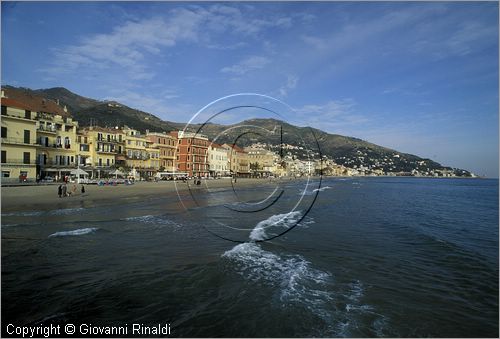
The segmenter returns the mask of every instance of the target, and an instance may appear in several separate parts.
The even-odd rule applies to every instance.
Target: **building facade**
[[[219,177],[226,176],[230,175],[230,172],[227,152],[229,151],[220,145],[215,143],[211,143],[208,149],[208,160],[209,170],[210,176],[215,177]]]
[[[177,139],[169,134],[152,132],[146,131],[146,138],[148,141],[153,143],[154,147],[159,150],[159,160],[160,158],[159,167],[160,171],[168,172],[173,173],[175,169],[174,165],[176,157],[176,153]]]
[[[1,164],[2,182],[35,181],[38,175],[36,165],[36,151],[37,147],[36,140],[36,130],[37,126],[36,117],[36,112],[32,112],[30,107],[24,104],[8,98],[2,97],[1,108],[1,138],[2,142],[1,153]]]
[[[203,135],[190,132],[178,131],[174,131],[169,134],[177,139],[176,156],[176,172],[187,173],[190,177],[197,176],[206,177],[209,173],[207,159],[209,142],[207,137]]]

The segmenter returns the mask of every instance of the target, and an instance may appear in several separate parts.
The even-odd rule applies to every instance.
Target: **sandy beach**
[[[98,204],[104,205],[118,204],[128,201],[158,197],[167,194],[176,194],[177,191],[181,192],[190,189],[197,190],[209,188],[226,188],[231,189],[232,184],[236,187],[242,187],[254,185],[259,185],[266,186],[274,184],[264,179],[242,179],[238,178],[236,183],[231,183],[231,179],[222,179],[203,181],[200,186],[196,186],[191,179],[188,183],[168,181],[152,182],[137,182],[133,185],[102,186],[92,185],[85,185],[85,193],[81,194],[81,185],[76,184],[76,192],[69,197],[59,198],[58,193],[58,184],[31,186],[1,187],[1,201],[2,213],[19,211],[42,210],[48,210],[77,207],[83,205],[87,207]],[[73,188],[73,184],[69,183],[68,187],[69,191]]]

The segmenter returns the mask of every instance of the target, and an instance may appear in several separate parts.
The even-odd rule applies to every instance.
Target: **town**
[[[66,107],[55,100],[34,96],[22,101],[10,98],[7,90],[2,89],[1,96],[2,125],[1,129],[2,147],[1,153],[2,173],[2,184],[61,181],[75,178],[79,182],[96,183],[99,179],[164,180],[198,177],[202,178],[241,177],[263,178],[274,177],[297,177],[322,175],[333,176],[406,176],[453,177],[462,175],[453,169],[427,169],[424,161],[417,162],[411,172],[393,171],[395,162],[400,160],[397,152],[382,159],[370,159],[369,154],[358,150],[355,157],[334,158],[307,150],[295,145],[256,143],[243,147],[229,143],[219,144],[211,141],[206,135],[189,131],[177,131],[161,132],[140,131],[126,125],[110,127],[94,126],[80,127],[78,122],[72,118]]]

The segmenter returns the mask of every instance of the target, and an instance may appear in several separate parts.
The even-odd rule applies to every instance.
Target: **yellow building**
[[[140,176],[143,177],[150,175],[151,170],[150,165],[152,164],[148,161],[149,159],[149,155],[151,151],[151,147],[147,145],[147,139],[143,136],[136,130],[125,126],[123,129],[124,135],[124,146],[126,158],[126,166],[135,172],[139,173]]]
[[[254,176],[267,176],[275,173],[277,169],[275,159],[277,155],[273,152],[262,148],[246,147],[245,150],[248,155],[250,170]]]
[[[35,160],[36,156],[36,112],[32,112],[29,106],[11,99],[4,97],[2,90],[1,109],[1,137],[2,141],[1,148],[1,163],[2,183],[25,181],[35,181],[37,178],[36,164]]]
[[[177,139],[171,135],[163,133],[149,132],[147,131],[146,135],[146,139],[147,139],[154,144],[153,147],[158,148],[159,152],[160,162],[159,170],[173,173],[175,169],[174,164],[175,163]]]
[[[45,112],[39,112],[37,122],[37,140],[38,144],[37,153],[37,163],[39,167],[39,172],[42,178],[50,176],[58,180],[70,175],[73,170],[77,168],[77,133],[78,123],[69,117],[63,117],[57,114],[52,114]]]
[[[109,177],[111,172],[117,167],[117,157],[124,152],[124,144],[125,136],[122,130],[118,129],[106,128],[96,126],[92,126],[81,130],[78,135],[79,152],[81,164],[85,164],[84,170],[92,171],[92,178]]]
[[[225,144],[221,147],[227,150],[227,155],[231,174],[234,175],[244,177],[250,177],[250,169],[249,162],[248,153],[238,146],[236,145],[231,145]]]

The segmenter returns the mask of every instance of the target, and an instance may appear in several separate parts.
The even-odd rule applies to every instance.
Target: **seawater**
[[[2,325],[13,323],[17,325],[84,323],[105,326],[120,326],[133,323],[152,324],[171,323],[172,336],[299,337],[498,337],[498,180],[474,179],[368,178],[325,178],[319,187],[304,190],[304,181],[286,182],[284,200],[294,195],[313,196],[318,193],[314,206],[304,218],[305,209],[287,210],[271,209],[265,219],[258,213],[246,213],[240,221],[248,230],[245,243],[234,243],[219,238],[210,232],[214,220],[224,220],[223,202],[184,210],[176,194],[170,193],[122,205],[105,205],[58,210],[6,213],[2,214]],[[249,201],[261,199],[260,187],[250,187],[239,192]],[[300,221],[296,228],[269,242],[258,242],[279,229],[285,229]]]

